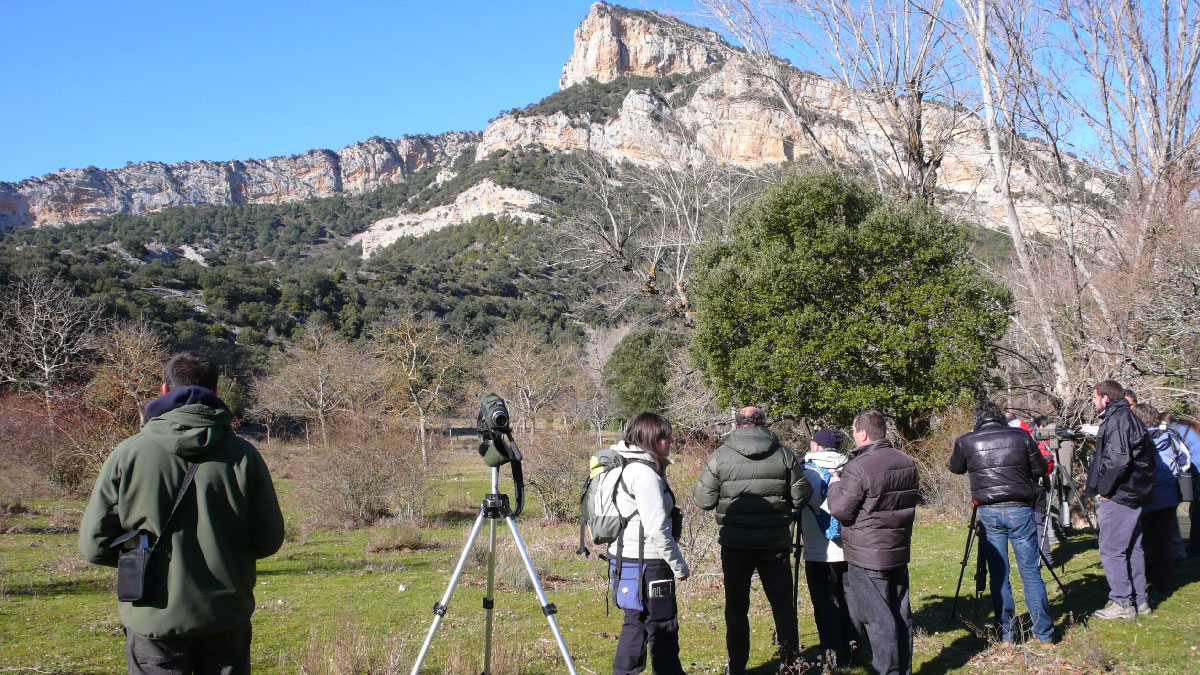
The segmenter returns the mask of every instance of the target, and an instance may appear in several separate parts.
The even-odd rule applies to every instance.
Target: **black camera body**
[[[478,452],[489,467],[498,467],[515,461],[519,462],[523,457],[511,437],[511,419],[504,401],[499,395],[491,393],[483,397],[480,410],[476,421],[476,429],[480,436]]]

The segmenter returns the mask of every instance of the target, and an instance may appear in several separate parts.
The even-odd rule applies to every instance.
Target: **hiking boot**
[[[1093,616],[1097,618],[1109,620],[1114,619],[1136,619],[1137,615],[1137,609],[1133,606],[1124,606],[1112,600],[1111,599],[1105,607],[1095,612]]]
[[[1136,610],[1137,614],[1147,616],[1151,615],[1153,611],[1148,601],[1137,605]]]

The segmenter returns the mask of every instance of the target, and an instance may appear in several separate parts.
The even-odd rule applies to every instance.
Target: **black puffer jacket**
[[[1101,414],[1102,422],[1089,468],[1086,489],[1087,494],[1106,497],[1119,504],[1133,508],[1141,506],[1151,501],[1155,477],[1155,450],[1153,442],[1144,423],[1136,417],[1125,399],[1110,402]]]
[[[870,570],[888,570],[905,566],[909,562],[913,523],[918,496],[919,481],[915,461],[897,449],[885,438],[855,449],[839,474],[840,480],[830,485],[827,497],[830,513],[842,523],[842,542],[845,559],[848,563]]]
[[[1020,428],[1009,427],[1002,419],[989,417],[980,420],[975,429],[957,439],[949,465],[950,471],[956,474],[969,473],[972,498],[976,504],[983,506],[1010,504],[1028,505],[1036,499],[1038,490],[1035,480],[1048,474],[1048,466],[1031,434]]]

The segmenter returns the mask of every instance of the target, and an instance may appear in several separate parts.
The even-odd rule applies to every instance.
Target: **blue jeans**
[[[1039,554],[1032,506],[1007,506],[995,507],[981,506],[978,510],[978,521],[982,527],[984,536],[979,541],[989,571],[991,595],[996,618],[1005,642],[1014,642],[1016,637],[1015,608],[1009,576],[1008,546],[1011,542],[1023,583],[1025,600],[1033,624],[1032,632],[1039,640],[1050,641],[1053,637],[1053,623],[1049,612],[1047,594],[1038,566]]]

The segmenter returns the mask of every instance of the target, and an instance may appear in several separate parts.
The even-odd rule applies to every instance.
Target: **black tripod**
[[[957,585],[950,616],[951,620],[955,618],[962,582],[973,545],[976,539],[983,536],[983,525],[977,521],[978,505],[973,505],[968,528],[968,534]],[[974,610],[973,619],[976,626],[979,622],[979,601],[982,594],[987,585],[987,576],[986,561],[977,547],[976,552],[976,571],[975,576],[976,586],[974,600]],[[1056,583],[1061,593],[1065,594],[1065,590],[1058,576],[1053,569],[1039,545],[1037,549],[1044,565]]]

